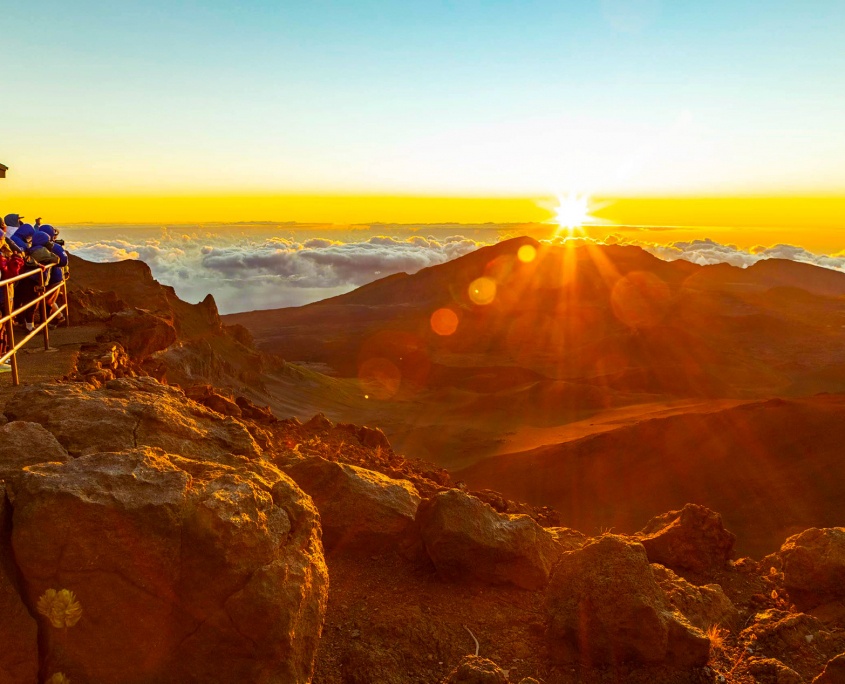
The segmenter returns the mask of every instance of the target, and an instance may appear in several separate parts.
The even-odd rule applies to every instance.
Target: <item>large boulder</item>
[[[456,489],[451,489],[437,494],[419,505],[417,521],[425,549],[441,577],[450,580],[474,579],[493,584],[511,584],[527,589],[539,589],[547,585],[552,567],[561,550],[551,534],[526,515],[501,514],[480,500]]]
[[[282,468],[306,492],[312,497],[320,513],[324,544],[328,550],[340,547],[368,552],[394,549],[410,540],[415,532],[415,518],[420,498],[413,484],[405,480],[395,480],[377,472],[354,466],[329,461],[319,457],[301,459]]]
[[[645,548],[651,562],[658,563],[674,570],[687,570],[697,573],[704,574],[723,568],[732,555],[736,538],[732,533],[725,529],[720,515],[703,506],[695,504],[686,504],[681,510],[668,512],[655,517],[641,530],[637,533],[636,538]]]
[[[547,591],[546,608],[550,616],[549,634],[552,658],[560,661],[580,663],[584,666],[613,665],[628,661],[640,663],[662,663],[681,668],[705,665],[709,656],[709,639],[669,606],[649,564],[645,550],[641,544],[616,535],[605,535],[576,550],[563,553],[554,571]]]
[[[11,526],[11,510],[7,499],[4,485],[0,482],[0,645],[0,684],[37,684],[39,669],[38,652],[38,636],[36,622],[30,615],[19,594],[18,581],[14,571],[9,534]]]
[[[507,677],[502,669],[497,666],[494,662],[482,657],[469,655],[464,657],[452,672],[443,680],[442,684],[507,684]]]
[[[115,331],[126,352],[136,361],[142,361],[156,352],[166,349],[176,342],[178,335],[172,320],[144,309],[131,308],[115,314],[110,322],[110,328]]]
[[[69,455],[53,435],[40,424],[22,421],[12,421],[0,427],[0,481],[9,479],[16,476],[24,466],[53,461],[64,462],[70,459]]]
[[[789,592],[791,598],[805,608],[814,606],[827,601],[845,597],[845,528],[811,528],[786,540],[780,550],[785,586]]]
[[[680,577],[671,570],[658,564],[652,564],[653,572],[670,605],[686,617],[693,626],[706,631],[714,625],[728,627],[733,625],[739,617],[739,612],[727,596],[721,586],[717,584],[695,585]]]
[[[310,682],[327,599],[327,574],[320,541],[318,514],[309,498],[286,476],[269,464],[242,459],[238,467],[185,459],[153,449],[136,449],[123,452],[87,455],[65,464],[53,463],[27,467],[14,482],[12,544],[30,605],[39,607],[42,671],[49,675],[60,672],[74,681],[104,684],[131,682]]]
[[[159,383],[151,378],[124,378],[107,382],[104,387],[94,390],[81,383],[60,383],[35,385],[23,388],[6,404],[5,413],[10,419],[36,422],[46,427],[72,456],[127,449],[142,446],[159,447],[168,452],[191,458],[229,462],[234,454],[257,458],[262,451],[244,425],[232,417],[224,417],[187,399],[181,390]]]
[[[800,674],[780,661],[774,658],[761,658],[751,657],[747,665],[748,671],[753,677],[754,681],[760,684],[804,684],[805,680]]]

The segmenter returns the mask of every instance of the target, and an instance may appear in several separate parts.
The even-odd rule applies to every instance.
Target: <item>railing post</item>
[[[41,295],[42,298],[40,304],[42,318],[41,320],[44,325],[43,331],[44,339],[44,347],[45,351],[49,351],[50,347],[49,340],[49,325],[46,324],[47,316],[47,308],[45,292],[46,292],[45,274],[45,270],[41,269],[40,274],[42,290]]]
[[[67,279],[62,280],[63,289],[62,289],[64,297],[65,310],[64,314],[65,318],[65,327],[70,327],[69,312],[69,305],[67,287]]]
[[[8,284],[4,286],[4,294],[6,310],[5,315],[11,315],[13,311],[12,285]],[[19,376],[16,351],[10,356],[12,375],[12,382],[14,386],[19,386]],[[7,338],[9,349],[15,349],[13,317],[6,322]]]

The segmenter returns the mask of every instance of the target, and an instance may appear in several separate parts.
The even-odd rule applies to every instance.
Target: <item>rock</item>
[[[845,684],[845,652],[835,657],[828,662],[822,672],[813,680],[813,684]]]
[[[37,626],[35,621],[30,615],[21,598],[12,560],[10,535],[11,525],[11,512],[4,485],[0,482],[0,645],[0,684],[37,684],[39,671]]]
[[[658,564],[651,564],[654,574],[670,605],[686,617],[692,625],[705,632],[713,625],[730,626],[738,619],[739,612],[718,584],[711,584],[697,586],[678,576],[673,571]]]
[[[125,378],[110,381],[102,388],[93,390],[79,383],[32,385],[21,389],[6,405],[6,414],[14,419],[36,422],[46,427],[72,456],[122,450],[139,446],[157,447],[185,457],[230,462],[233,454],[257,458],[262,452],[243,424],[230,417],[224,418],[206,408],[187,399],[180,390],[157,382],[151,378]]]
[[[185,389],[185,395],[190,399],[207,407],[214,411],[223,415],[235,417],[241,417],[242,413],[241,409],[235,401],[217,392],[209,385],[201,385],[190,387]]]
[[[464,657],[455,669],[443,680],[442,684],[507,684],[507,678],[504,672],[494,662],[482,657],[469,655]]]
[[[303,459],[283,467],[284,471],[307,493],[312,497],[320,513],[324,543],[328,551],[339,547],[370,552],[395,549],[412,537],[415,531],[415,518],[420,498],[413,484],[406,480],[394,480],[380,473],[355,466],[337,463],[318,457]]]
[[[279,422],[268,406],[262,407],[255,404],[245,397],[237,396],[235,401],[243,416],[257,422],[271,424]]]
[[[581,549],[563,553],[554,571],[547,591],[546,610],[550,616],[549,635],[553,659],[567,662],[577,662],[586,667],[631,661],[639,663],[663,663],[680,668],[703,666],[709,658],[709,641],[701,631],[690,625],[684,617],[669,606],[657,581],[642,545],[617,535],[605,535],[589,542]]]
[[[323,413],[319,413],[304,423],[302,428],[310,432],[320,432],[330,430],[335,426]]]
[[[132,308],[118,312],[113,316],[110,322],[110,329],[117,331],[118,338],[128,354],[136,361],[142,361],[156,352],[161,351],[169,347],[177,341],[177,332],[172,321],[144,309]]]
[[[804,684],[804,680],[799,673],[773,658],[750,658],[748,665],[748,670],[754,677],[755,681],[761,684]]]
[[[793,600],[804,608],[813,607],[824,602],[845,597],[845,528],[811,528],[786,540],[780,550],[783,566],[784,584]]]
[[[687,504],[679,511],[671,511],[654,518],[634,536],[645,547],[649,560],[675,570],[688,570],[698,573],[708,573],[722,568],[732,555],[736,536],[725,529],[720,515],[702,506],[694,504]]]
[[[15,476],[26,466],[51,461],[64,462],[71,459],[67,452],[50,432],[38,423],[19,421],[12,421],[0,427],[0,480],[7,480]]]
[[[757,652],[794,655],[803,650],[824,648],[831,638],[830,634],[818,619],[803,613],[791,613],[773,609],[756,614],[753,623],[739,633],[739,641]]]
[[[15,482],[12,543],[30,605],[53,606],[50,620],[40,615],[42,672],[62,672],[73,681],[107,684],[130,681],[169,684],[191,681],[309,683],[327,601],[327,574],[319,538],[318,514],[310,500],[284,474],[268,464],[242,461],[239,468],[181,458],[155,449],[136,449],[118,453],[98,453],[66,463],[29,466]]]
[[[540,589],[547,585],[552,566],[561,551],[551,534],[527,516],[501,514],[476,498],[455,489],[451,489],[437,494],[420,505],[417,514],[417,521],[425,549],[441,577],[448,580],[474,579],[493,584],[512,584],[525,589]]]
[[[356,435],[359,441],[363,446],[375,449],[381,449],[387,451],[391,450],[390,443],[382,430],[378,428],[372,428],[365,426],[361,426],[357,431]]]
[[[563,527],[547,527],[546,530],[551,534],[562,550],[569,551],[581,548],[589,539],[582,533],[572,529]]]

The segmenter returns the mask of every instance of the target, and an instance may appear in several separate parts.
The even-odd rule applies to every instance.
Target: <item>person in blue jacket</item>
[[[43,224],[37,230],[44,233],[50,238],[50,243],[49,247],[53,254],[57,256],[59,260],[55,267],[51,269],[48,285],[48,289],[51,289],[66,279],[68,264],[68,256],[63,246],[63,241],[58,241],[59,230],[48,224]],[[55,313],[57,307],[56,303],[59,295],[58,289],[48,300],[51,313]],[[60,314],[54,320],[58,322],[64,322],[64,315]]]
[[[9,239],[17,246],[20,251],[26,252],[30,249],[32,238],[35,232],[33,228],[27,224],[20,225]]]
[[[12,239],[21,238],[26,248],[27,259],[24,268],[24,272],[32,272],[31,276],[15,283],[15,310],[33,301],[42,291],[42,279],[40,271],[46,271],[59,262],[59,257],[54,254],[48,246],[50,242],[48,235],[40,231],[34,231],[31,227],[21,226]],[[34,328],[34,317],[39,307],[35,305],[27,309],[16,318],[22,318],[26,330],[31,332]],[[50,275],[46,274],[45,282]]]

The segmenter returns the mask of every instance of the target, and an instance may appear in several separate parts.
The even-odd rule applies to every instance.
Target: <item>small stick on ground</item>
[[[480,649],[479,643],[475,636],[469,628],[465,625],[463,625],[464,629],[469,633],[475,643],[476,648],[475,652],[475,656],[479,656],[479,647]]]

